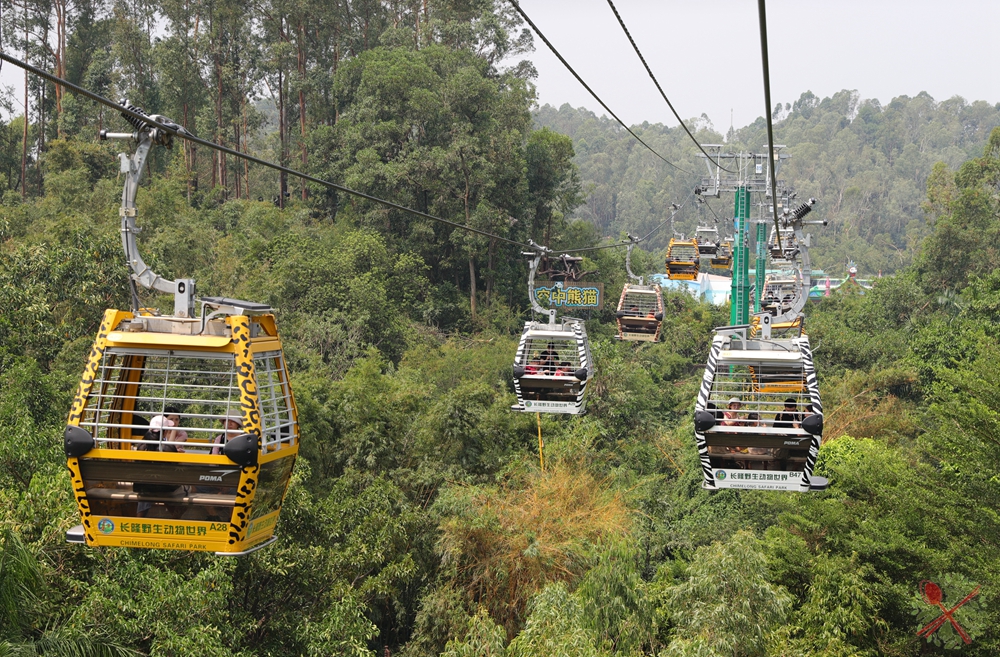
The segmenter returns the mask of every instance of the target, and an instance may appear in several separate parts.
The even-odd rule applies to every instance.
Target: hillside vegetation
[[[108,655],[572,656],[865,657],[964,653],[985,657],[1000,652],[1000,485],[995,458],[1000,440],[1000,273],[992,235],[1000,229],[1000,129],[977,128],[950,146],[928,143],[909,182],[886,170],[925,128],[897,135],[899,151],[850,136],[868,120],[888,122],[896,109],[850,109],[850,96],[796,107],[780,126],[798,151],[785,175],[806,194],[834,195],[824,163],[850,174],[831,242],[852,249],[856,237],[897,269],[865,296],[838,293],[809,308],[806,322],[821,375],[827,430],[817,469],[831,489],[815,494],[703,490],[690,417],[713,327],[726,323],[729,310],[668,293],[663,342],[638,346],[614,341],[609,307],[587,319],[598,371],[589,388],[586,416],[541,416],[542,455],[534,415],[513,413],[512,358],[526,310],[525,267],[517,248],[313,189],[271,176],[187,147],[159,150],[138,199],[141,250],[157,273],[197,278],[201,293],[258,300],[277,308],[301,422],[302,449],[282,511],[276,543],[241,560],[181,552],[89,548],[64,543],[64,531],[79,521],[61,446],[66,413],[104,307],[128,308],[127,269],[120,253],[115,149],[92,139],[96,125],[124,131],[124,122],[37,84],[25,178],[20,177],[22,115],[3,126],[0,225],[0,655]],[[242,146],[373,193],[516,239],[589,247],[608,232],[651,224],[653,215],[631,214],[571,222],[602,157],[610,170],[624,144],[578,111],[539,109],[568,123],[535,130],[530,65],[500,71],[497,56],[526,47],[501,5],[441,1],[423,6],[268,4],[261,15],[237,3],[162,3],[163,39],[117,4],[75,5],[67,25],[66,74],[185,121],[205,137],[248,126]],[[919,582],[939,582],[950,607],[979,584],[982,592],[955,615],[974,641],[966,647],[947,623],[927,643],[915,634],[940,613],[920,600]],[[846,229],[864,177],[899,220],[849,229],[887,234],[905,256]],[[636,172],[601,179],[619,195],[646,194],[649,206],[664,210],[673,181]],[[238,83],[266,78],[285,109],[279,125],[254,118]],[[625,280],[623,252],[593,251],[587,261],[614,300]],[[948,114],[993,122],[995,107],[925,102],[935,126]],[[638,253],[635,270],[656,272],[662,254]],[[325,40],[295,32],[307,15]],[[667,135],[678,153],[688,148],[673,129]],[[52,53],[37,48],[32,55],[52,68]],[[144,303],[168,308],[170,300],[146,294]],[[916,112],[919,98],[903,101],[899,113]]]
[[[817,198],[814,217],[827,220],[830,226],[814,231],[813,263],[835,276],[844,276],[848,260],[854,259],[864,276],[896,272],[909,264],[929,230],[922,207],[927,183],[939,161],[954,170],[967,160],[981,154],[992,129],[1000,125],[1000,106],[978,101],[970,103],[959,97],[937,102],[926,93],[895,98],[884,107],[875,99],[861,99],[856,91],[845,90],[822,100],[807,90],[795,103],[775,108],[775,140],[792,157],[783,164],[778,176],[795,189],[800,199]],[[617,235],[622,229],[643,235],[669,216],[669,204],[685,202],[707,172],[702,158],[695,157],[696,148],[680,129],[645,123],[638,128],[641,137],[691,174],[666,167],[610,119],[564,105],[557,109],[546,104],[533,113],[536,123],[572,137],[586,203],[573,214],[598,226],[604,235]],[[751,125],[719,133],[702,118],[688,122],[701,143],[725,144],[728,151],[760,152],[767,141],[765,119],[761,117]],[[710,201],[711,211],[691,201],[676,221],[674,230],[691,236],[699,222],[710,224],[734,216],[731,197]],[[671,233],[662,230],[650,243],[664,249]]]

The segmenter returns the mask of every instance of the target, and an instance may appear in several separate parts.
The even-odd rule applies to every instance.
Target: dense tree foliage
[[[513,247],[307,187],[188,146],[157,152],[138,198],[141,248],[150,266],[167,277],[193,276],[203,293],[261,300],[277,307],[302,425],[302,449],[283,509],[276,543],[239,561],[192,553],[94,549],[63,543],[64,531],[78,521],[59,439],[84,357],[105,307],[127,307],[127,270],[119,253],[115,148],[91,140],[93,130],[120,124],[84,101],[32,81],[27,114],[9,120],[0,138],[0,654],[141,655],[564,656],[854,656],[943,654],[955,648],[982,657],[1000,652],[1000,490],[995,457],[1000,440],[1000,377],[997,373],[1000,285],[993,236],[999,232],[1000,136],[996,107],[901,97],[883,108],[845,92],[821,101],[809,94],[779,112],[779,135],[794,153],[784,176],[804,194],[822,196],[833,227],[821,256],[827,264],[851,254],[868,269],[898,270],[865,295],[840,292],[807,309],[821,380],[828,429],[817,468],[833,482],[828,492],[805,495],[751,491],[705,492],[690,429],[691,411],[713,327],[726,323],[728,310],[667,293],[663,342],[638,346],[614,341],[609,307],[587,316],[597,366],[586,415],[573,418],[512,413],[511,359],[526,310],[523,263]],[[506,237],[579,247],[655,225],[698,180],[665,170],[604,122],[571,108],[538,110],[532,127],[531,64],[501,68],[529,46],[504,8],[489,1],[404,3],[72,2],[3,5],[4,43],[75,81],[170,115],[198,133]],[[982,592],[955,615],[974,640],[967,647],[947,624],[928,642],[915,634],[939,612],[919,599],[920,580],[939,582],[950,605],[980,584]],[[586,263],[614,300],[625,281],[623,251],[589,251]],[[684,160],[690,149],[682,133],[647,124],[638,127],[653,145]],[[659,269],[659,255],[637,251],[632,265],[644,275]],[[732,144],[759,144],[757,124],[726,136]],[[699,136],[721,142],[709,125],[697,124]],[[170,301],[145,292],[150,307]]]

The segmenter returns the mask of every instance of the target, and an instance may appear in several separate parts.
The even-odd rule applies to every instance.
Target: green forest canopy
[[[1000,503],[996,458],[1000,427],[996,334],[1000,320],[1000,259],[991,236],[1000,229],[1000,135],[993,106],[915,97],[880,108],[845,93],[820,101],[807,93],[778,126],[794,155],[785,174],[805,195],[819,196],[833,224],[818,250],[830,264],[850,255],[869,269],[895,270],[867,295],[837,294],[807,309],[829,427],[817,468],[832,488],[813,495],[703,490],[689,417],[713,327],[725,323],[725,310],[668,293],[663,342],[638,347],[613,341],[608,308],[588,321],[597,368],[585,417],[543,417],[546,472],[538,468],[535,417],[512,413],[511,360],[526,309],[523,264],[513,249],[289,182],[287,198],[280,179],[187,147],[159,153],[138,199],[141,247],[155,270],[169,276],[191,275],[205,293],[250,298],[278,307],[302,423],[303,445],[273,546],[238,561],[197,554],[84,548],[63,543],[63,534],[77,519],[60,445],[66,410],[103,308],[127,306],[127,271],[119,253],[114,149],[91,139],[98,126],[116,127],[118,119],[33,81],[26,176],[21,177],[22,116],[3,125],[0,265],[0,654],[285,655],[665,655],[808,656],[945,654],[947,647],[986,657],[1000,651]],[[528,47],[501,5],[441,1],[422,5],[267,3],[260,14],[239,3],[163,3],[160,15],[142,3],[56,3],[29,8],[29,44],[19,42],[25,12],[4,7],[4,44],[103,93],[123,96],[211,136],[391,199],[519,238],[580,247],[626,228],[649,226],[689,181],[668,179],[595,117],[570,109],[534,108],[529,65],[501,71],[499,59]],[[950,604],[981,584],[981,594],[955,615],[974,640],[966,647],[947,624],[926,644],[915,633],[938,613],[918,598],[923,578],[940,583]],[[613,299],[625,281],[621,250],[605,250],[588,259]],[[37,39],[61,14],[67,43],[49,51]],[[678,131],[656,128],[672,155],[690,151]],[[248,102],[261,79],[275,92],[270,105]],[[752,125],[727,137],[733,144],[760,142]],[[659,270],[660,255],[638,254],[636,270]],[[167,35],[153,40],[153,19],[166,21]]]

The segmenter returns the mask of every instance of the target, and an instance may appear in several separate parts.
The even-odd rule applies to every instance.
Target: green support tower
[[[747,324],[749,320],[749,293],[750,289],[749,272],[748,226],[749,220],[750,194],[746,186],[740,186],[735,192],[735,204],[734,209],[735,231],[733,250],[733,256],[731,294],[731,325]]]
[[[756,258],[755,281],[754,312],[758,314],[761,310],[761,302],[763,298],[764,286],[766,273],[767,253],[766,233],[767,225],[763,219],[756,224],[756,241],[755,248]]]
[[[703,198],[720,198],[722,193],[734,193],[734,213],[735,231],[733,248],[730,325],[748,325],[751,314],[749,264],[751,255],[749,246],[750,230],[750,210],[751,198],[755,198],[766,204],[771,195],[769,159],[773,158],[775,169],[791,155],[781,152],[785,145],[774,145],[771,151],[765,144],[763,153],[726,152],[724,144],[701,144],[708,151],[696,155],[704,159],[708,174],[695,189],[695,193]],[[756,264],[756,275],[753,311],[760,312],[768,256],[766,237],[767,221],[763,220],[757,225],[755,250]],[[787,192],[780,178],[775,182],[779,199]]]

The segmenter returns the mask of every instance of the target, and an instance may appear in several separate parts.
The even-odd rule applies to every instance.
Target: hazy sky
[[[795,101],[806,89],[823,98],[843,89],[857,89],[863,98],[877,98],[884,103],[899,95],[914,96],[923,90],[939,101],[957,95],[972,100],[1000,101],[1000,47],[996,32],[1000,21],[1000,0],[767,0],[767,13],[772,103]],[[739,128],[764,115],[757,5],[755,0],[614,0],[618,10],[668,97],[684,120],[705,113],[724,135],[731,121]],[[591,87],[627,123],[655,122],[677,125],[622,32],[606,0],[521,0],[521,7]],[[584,106],[602,115],[603,110],[536,37],[532,59],[540,74],[536,81],[540,104]]]
[[[1000,44],[995,33],[1000,22],[1000,0],[767,0],[772,102],[794,102],[806,89],[823,98],[843,89],[857,89],[863,98],[877,98],[884,103],[899,95],[913,96],[923,90],[939,101],[958,95],[971,100],[1000,101]],[[756,0],[616,0],[616,6],[671,101],[685,120],[705,113],[724,135],[731,121],[740,128],[764,113]],[[626,123],[656,122],[677,125],[631,48],[605,0],[522,0],[520,5],[588,83]],[[540,104],[584,106],[600,114],[604,111],[565,69],[538,38],[531,56],[539,72],[537,83]],[[0,72],[0,83],[14,86],[21,98],[24,72],[5,64]]]

